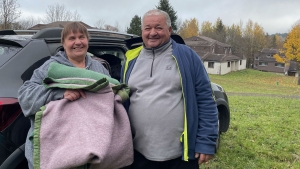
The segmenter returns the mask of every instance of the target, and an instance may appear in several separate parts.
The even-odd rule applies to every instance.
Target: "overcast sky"
[[[250,18],[254,23],[255,21],[264,28],[264,31],[270,34],[279,33],[287,33],[295,22],[300,19],[300,0],[215,0],[211,1],[207,0],[169,0],[170,4],[177,13],[178,18],[182,20],[190,19],[195,17],[198,21],[200,26],[203,21],[209,21],[214,23],[219,16],[222,20],[224,25],[229,26],[233,24],[237,24],[241,21],[245,25]],[[107,25],[115,26],[118,22],[120,30],[124,31],[130,24],[131,19],[136,15],[141,16],[147,11],[154,8],[158,5],[159,0],[53,0],[49,1],[39,0],[18,0],[22,14],[21,19],[32,16],[36,18],[39,17],[41,18],[45,16],[45,12],[49,5],[54,5],[55,3],[64,4],[67,9],[73,12],[76,10],[80,14],[82,21],[91,26],[95,25],[96,21],[100,19],[104,20]]]

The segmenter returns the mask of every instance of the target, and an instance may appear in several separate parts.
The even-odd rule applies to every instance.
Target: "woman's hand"
[[[86,97],[85,93],[81,90],[75,90],[67,89],[64,94],[64,98],[69,100],[70,101],[74,101],[80,98],[81,97],[86,98]]]

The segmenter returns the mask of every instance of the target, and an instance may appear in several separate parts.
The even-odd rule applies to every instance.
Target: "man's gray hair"
[[[166,19],[166,23],[168,27],[171,27],[171,20],[168,14],[167,12],[166,14],[166,12],[159,9],[152,9],[145,13],[142,19],[142,28],[143,26],[144,18],[147,16],[157,15],[156,16],[160,15],[164,15]]]

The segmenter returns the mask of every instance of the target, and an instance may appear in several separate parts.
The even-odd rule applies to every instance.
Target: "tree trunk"
[[[299,64],[296,64],[296,68],[298,75],[298,85],[300,85],[300,62],[296,62]]]
[[[299,69],[297,70],[298,76],[298,85],[300,85],[300,70]]]

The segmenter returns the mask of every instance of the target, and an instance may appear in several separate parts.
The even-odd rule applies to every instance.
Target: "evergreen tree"
[[[131,34],[135,34],[136,35],[141,36],[141,17],[140,17],[137,15],[135,15],[132,19],[130,23],[130,27],[128,28],[127,29],[127,33]]]
[[[169,4],[169,0],[160,0],[159,3],[158,7],[157,5],[156,8],[164,11],[169,14],[171,20],[171,24],[173,31],[176,31],[177,29],[176,20],[177,22],[177,16],[176,11],[174,11],[173,7]]]
[[[226,28],[221,19],[219,18],[218,18],[215,24],[215,31],[216,35],[215,40],[217,40],[223,43],[226,43]]]

